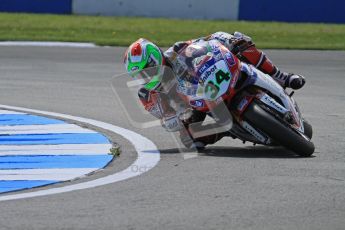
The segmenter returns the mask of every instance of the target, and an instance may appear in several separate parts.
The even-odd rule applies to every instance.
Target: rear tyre
[[[283,146],[293,151],[299,155],[299,156],[308,157],[312,155],[315,149],[314,144],[298,134],[290,128],[286,126],[279,121],[272,115],[260,107],[257,103],[253,102],[247,109],[244,114],[244,118],[249,121],[252,125],[265,133],[272,138],[277,142]]]

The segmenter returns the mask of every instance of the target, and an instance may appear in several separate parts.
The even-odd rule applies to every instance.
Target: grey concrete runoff
[[[138,177],[117,183],[95,188],[48,196],[0,202],[0,229],[30,229],[34,230],[45,229],[189,229],[253,229],[257,230],[296,229],[304,230],[311,229],[344,229],[345,223],[345,75],[345,51],[297,51],[265,50],[271,58],[282,70],[304,74],[307,79],[306,87],[294,94],[305,116],[314,127],[315,156],[311,158],[300,158],[281,148],[269,148],[261,146],[243,145],[240,141],[227,138],[212,146],[204,153],[194,158],[186,160],[177,152],[169,134],[160,128],[141,130],[132,127],[115,99],[110,84],[113,75],[123,73],[124,69],[121,63],[124,48],[104,48],[0,47],[0,103],[8,105],[51,111],[96,119],[130,129],[143,135],[154,141],[161,151],[161,161],[154,169]],[[119,142],[129,155],[123,154],[105,173],[123,169],[135,159],[135,151],[129,143],[114,134],[113,139]]]

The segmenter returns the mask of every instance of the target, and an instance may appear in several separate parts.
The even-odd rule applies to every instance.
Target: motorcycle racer
[[[171,47],[163,53],[160,48],[153,43],[145,39],[141,38],[129,46],[125,54],[124,62],[127,72],[131,74],[149,67],[160,66],[164,65],[172,68],[177,77],[180,74],[178,64],[175,59],[178,54],[188,46],[201,40],[207,41],[216,40],[223,45],[243,62],[253,65],[258,69],[269,75],[283,87],[288,87],[294,89],[299,89],[305,84],[305,80],[303,76],[291,73],[286,73],[279,70],[261,50],[257,49],[251,38],[239,32],[232,34],[221,32],[217,32],[208,36],[192,40],[177,42]],[[206,113],[194,110],[189,118],[182,121],[182,124],[176,113],[169,105],[167,98],[163,98],[156,90],[160,85],[159,79],[154,78],[142,87],[138,93],[140,99],[146,110],[159,119],[160,119],[165,129],[170,132],[179,131],[182,143],[188,148],[195,147],[199,149],[203,148],[208,144],[212,144],[219,140],[223,137],[227,135],[227,132],[218,133],[193,139],[193,131],[189,124],[205,121]],[[186,129],[180,129],[183,124]]]

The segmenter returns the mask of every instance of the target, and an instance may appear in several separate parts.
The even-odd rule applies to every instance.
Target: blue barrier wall
[[[202,0],[177,0],[173,1],[169,0],[0,0],[0,12],[18,12],[41,13],[70,14],[70,13],[95,15],[135,16],[186,18],[211,19],[220,19],[262,21],[306,22],[345,23],[345,0],[241,0],[218,0],[214,1]],[[146,7],[149,6],[149,11]]]
[[[326,0],[328,1],[320,0],[241,0],[239,10],[239,19],[242,20],[269,21],[299,22],[314,22],[337,23],[345,23],[345,0]]]
[[[72,0],[0,0],[0,11],[3,12],[17,12],[38,13],[42,13],[63,14],[70,14],[72,11]]]

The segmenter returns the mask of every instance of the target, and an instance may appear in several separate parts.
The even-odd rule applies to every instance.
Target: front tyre
[[[304,128],[304,134],[311,139],[313,134],[313,130],[312,127],[308,121],[304,120],[303,122]]]
[[[254,101],[247,109],[244,114],[244,118],[249,121],[252,125],[265,133],[276,141],[283,146],[295,152],[300,156],[307,157],[311,156],[314,152],[315,149],[314,144],[295,132],[290,128],[286,126],[279,121],[272,115],[263,109]]]

